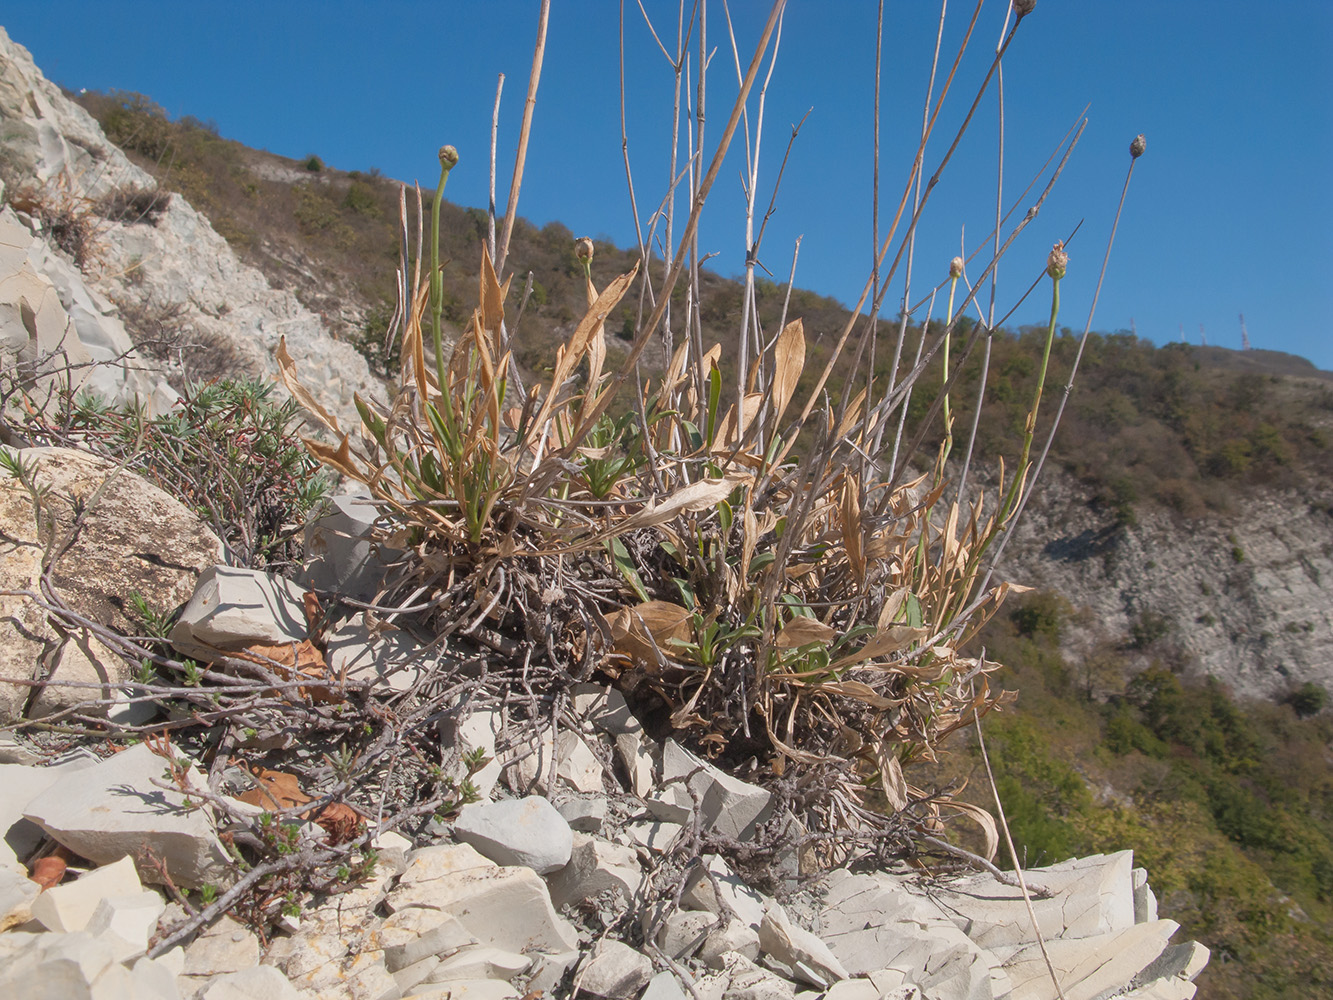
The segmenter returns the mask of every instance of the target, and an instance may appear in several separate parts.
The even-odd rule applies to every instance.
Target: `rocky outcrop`
[[[0,591],[40,592],[44,565],[55,591],[83,621],[133,635],[143,629],[128,602],[137,593],[156,612],[172,612],[192,595],[199,575],[222,557],[222,544],[197,517],[172,496],[112,462],[77,450],[61,448],[18,449],[15,460],[28,469],[29,486],[9,476],[0,478]],[[0,680],[56,682],[37,692],[22,684],[0,683],[0,725],[15,720],[31,697],[30,715],[46,715],[90,699],[90,685],[98,698],[112,698],[129,675],[129,665],[90,635],[89,627],[53,626],[32,599],[16,595],[0,597]],[[36,501],[29,485],[41,494]]]
[[[1333,511],[1325,498],[1258,488],[1242,496],[1234,514],[1184,521],[1168,510],[1142,504],[1136,525],[1117,527],[1108,511],[1098,509],[1084,488],[1056,470],[1048,471],[1005,556],[1001,571],[1007,579],[1057,592],[1088,614],[1071,624],[1071,650],[1078,656],[1099,641],[1123,641],[1183,654],[1186,668],[1212,675],[1243,696],[1276,698],[1311,680],[1333,690]]]
[[[107,219],[96,210],[102,199],[154,191],[157,183],[109,142],[91,116],[43,77],[26,50],[0,30],[0,194],[19,211],[0,212],[0,351],[40,355],[58,341],[76,357],[87,356],[101,365],[78,376],[98,380],[92,387],[113,402],[137,396],[161,409],[171,404],[161,379],[170,367],[176,374],[275,373],[274,350],[283,336],[322,404],[350,429],[358,425],[352,394],[379,396],[382,390],[355,349],[331,338],[320,318],[303,307],[290,292],[274,290],[260,272],[242,263],[221,236],[180,195],[157,194],[152,211]],[[169,344],[157,344],[158,363],[133,350],[120,312],[170,316]],[[87,228],[90,250],[81,272],[64,252],[52,248],[54,235],[42,215],[55,207]],[[41,317],[40,333],[24,324],[24,301]],[[41,278],[13,279],[26,268]],[[53,289],[59,303],[47,301]]]

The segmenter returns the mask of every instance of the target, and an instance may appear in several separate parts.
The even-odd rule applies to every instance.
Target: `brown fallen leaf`
[[[296,775],[271,769],[258,769],[252,773],[259,786],[248,790],[237,797],[240,801],[269,810],[284,810],[304,805],[313,800],[300,789]]]
[[[43,891],[59,884],[63,879],[67,869],[67,860],[58,854],[54,854],[37,860],[33,865],[29,879],[39,885]]]
[[[325,680],[329,675],[327,665],[322,652],[309,640],[273,645],[255,644],[230,654],[233,658],[245,660],[264,666],[285,680],[298,680],[302,676],[317,680]],[[301,696],[309,701],[321,703],[331,703],[345,700],[339,693],[324,687],[298,688]]]
[[[363,818],[362,814],[353,807],[345,803],[333,802],[324,806],[314,818],[314,822],[329,834],[328,842],[331,847],[353,840],[357,835]]]

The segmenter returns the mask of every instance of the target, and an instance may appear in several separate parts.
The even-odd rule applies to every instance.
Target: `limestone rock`
[[[640,1000],[687,1000],[687,995],[676,976],[670,972],[660,972],[652,977]]]
[[[216,836],[208,808],[191,805],[184,794],[173,788],[157,788],[153,781],[164,782],[168,764],[145,744],[138,744],[88,769],[65,776],[28,804],[25,815],[58,842],[80,855],[103,865],[129,855],[137,861],[141,875],[150,881],[161,880],[152,858],[162,862],[175,884],[192,888],[223,878],[229,869],[227,856]],[[201,785],[204,779],[192,765],[185,772]]]
[[[601,942],[590,954],[585,965],[578,971],[577,978],[582,990],[607,1000],[624,1000],[637,994],[648,982],[652,975],[652,964],[648,958],[634,949],[620,942],[608,939]]]
[[[352,685],[370,684],[372,689],[384,694],[402,692],[412,688],[438,661],[438,657],[423,649],[408,632],[390,628],[373,634],[360,620],[355,619],[342,625],[327,638],[326,661],[332,675]]]
[[[454,825],[454,835],[499,865],[524,865],[541,875],[563,868],[569,860],[573,844],[572,833],[567,822],[544,797],[531,796],[517,800],[508,800],[496,803],[477,803],[464,807]]]
[[[32,920],[31,905],[38,896],[39,886],[25,876],[9,869],[0,868],[0,932]]]
[[[613,736],[624,733],[642,734],[642,726],[632,713],[623,695],[615,687],[586,684],[576,684],[572,690],[572,707],[575,714],[587,720],[600,730]]]
[[[243,971],[258,965],[261,947],[258,938],[251,930],[229,916],[225,916],[200,934],[185,950],[184,976],[208,977]]]
[[[454,916],[481,943],[520,953],[536,951],[560,952],[578,947],[578,937],[573,927],[554,912],[545,883],[528,867],[501,868],[486,859],[470,846],[461,844],[422,848],[412,853],[396,888],[389,893],[386,904],[393,912],[411,906],[433,907]]]
[[[430,958],[442,959],[453,955],[460,949],[478,942],[455,917],[438,909],[413,906],[398,910],[386,917],[377,930],[376,942],[383,951],[386,968],[393,974]]]
[[[634,850],[585,834],[575,833],[569,863],[548,878],[552,903],[558,908],[577,903],[608,890],[616,891],[627,903],[635,898],[641,887],[645,875]]]
[[[156,609],[172,611],[188,598],[198,574],[222,555],[221,543],[195,515],[170,496],[133,473],[99,457],[65,447],[20,449],[19,460],[36,463],[35,481],[51,491],[42,508],[62,537],[73,527],[72,495],[90,503],[75,541],[56,564],[51,576],[55,588],[75,612],[91,621],[134,635],[140,628],[127,612],[126,594],[138,592]],[[52,681],[121,684],[129,677],[127,662],[105,650],[86,630],[76,629],[63,640],[20,600],[0,597],[0,677],[32,679],[38,657],[47,650],[60,650]],[[41,547],[31,495],[16,480],[0,477],[0,589],[34,589]],[[110,692],[51,685],[35,696],[34,714],[46,714]],[[0,684],[0,722],[12,721],[26,696],[9,684]]]
[[[569,824],[573,831],[587,833],[599,833],[609,813],[605,797],[597,796],[590,798],[567,798],[560,802],[556,808]]]
[[[79,757],[57,765],[40,767],[17,764],[0,764],[0,787],[6,791],[0,803],[0,865],[17,869],[19,861],[27,858],[39,845],[44,835],[40,828],[23,817],[23,811],[29,802],[65,774],[91,766],[96,760]]]
[[[699,802],[704,825],[718,834],[742,840],[750,839],[758,825],[766,820],[770,814],[771,794],[766,790],[728,775],[697,757],[671,739],[664,743],[662,771],[663,780],[682,779]]]
[[[702,858],[712,878],[706,877],[698,865],[692,868],[681,898],[682,902],[695,908],[723,915],[725,906],[743,922],[757,929],[765,917],[765,900],[763,896],[748,886],[734,873],[723,859],[716,855],[709,855]]]
[[[813,934],[793,924],[781,906],[775,903],[769,903],[758,931],[761,951],[791,970],[792,976],[819,988],[827,988],[837,981],[848,978],[848,972],[823,942]]]
[[[1033,898],[1032,903],[1041,932],[1046,938],[1085,937],[1126,929],[1135,923],[1135,904],[1132,875],[1133,855],[1129,850],[1107,855],[1095,855],[1046,867],[1029,876],[1030,881],[1039,882],[1053,893],[1050,899]],[[987,873],[935,885],[930,896],[979,947],[995,950],[1031,943],[1036,940],[1020,889],[999,882]]]
[[[254,570],[214,564],[200,573],[191,595],[169,637],[172,644],[184,654],[209,662],[218,650],[238,650],[253,644],[278,644],[304,640],[308,633],[303,604],[303,592],[292,582]]]
[[[300,992],[279,972],[270,966],[256,966],[216,977],[198,994],[199,1000],[300,1000]]]
[[[145,890],[130,895],[105,897],[100,900],[85,928],[92,935],[110,943],[116,952],[116,960],[122,962],[144,953],[165,909],[165,902],[157,892]],[[117,948],[122,942],[124,947]]]
[[[1174,921],[1160,920],[1090,937],[1046,941],[1046,949],[1067,1000],[1097,1000],[1124,986],[1162,954],[1169,939],[1178,927]],[[1038,1000],[1054,1000],[1057,994],[1044,959],[1036,945],[1029,945],[1008,960],[1005,967],[1016,994]]]
[[[329,498],[322,512],[307,522],[304,537],[305,566],[300,581],[312,589],[333,592],[362,601],[371,601],[384,582],[389,563],[403,554],[397,551],[382,551],[371,536],[379,511],[369,496],[339,494]]]
[[[143,889],[132,859],[126,856],[113,863],[88,872],[78,879],[48,889],[39,896],[32,907],[34,918],[50,931],[64,933],[83,931],[104,899],[137,895]]]

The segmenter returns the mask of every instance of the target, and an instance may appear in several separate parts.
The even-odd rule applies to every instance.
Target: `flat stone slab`
[[[192,888],[221,879],[229,869],[228,858],[215,833],[209,808],[192,805],[179,789],[155,787],[154,781],[170,785],[167,761],[153,752],[147,744],[136,745],[79,772],[64,776],[29,803],[24,816],[68,849],[101,865],[129,856],[135,859],[141,877],[148,882],[162,881],[154,862],[164,862],[168,875],[177,885]],[[192,765],[187,769],[197,787],[204,787],[204,777]]]
[[[555,912],[543,880],[529,867],[498,867],[467,844],[431,846],[413,852],[396,888],[390,892],[385,903],[393,912],[413,906],[438,909],[455,917],[479,943],[518,953],[572,951],[580,946],[576,929]]]
[[[728,775],[689,752],[672,740],[667,740],[663,746],[662,780],[682,779],[698,802],[704,826],[719,834],[741,840],[751,839],[757,826],[771,815],[771,792]]]
[[[530,796],[521,799],[490,803],[477,803],[464,807],[454,825],[454,835],[497,864],[526,866],[539,874],[546,874],[563,868],[569,861],[573,843],[572,832],[567,822],[546,798]]]
[[[256,644],[273,645],[304,640],[308,634],[303,602],[303,591],[292,582],[254,570],[214,564],[200,574],[193,592],[169,636],[171,643],[184,654],[210,662],[217,650],[234,651]]]

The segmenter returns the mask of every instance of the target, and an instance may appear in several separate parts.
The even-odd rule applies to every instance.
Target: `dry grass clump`
[[[1040,196],[1001,246],[999,210],[990,255],[976,282],[966,281],[967,259],[950,262],[948,316],[923,336],[913,364],[901,363],[909,306],[897,331],[888,385],[853,376],[837,397],[825,392],[836,366],[876,357],[876,322],[852,316],[813,385],[797,397],[808,349],[800,318],[760,329],[752,267],[748,268],[736,382],[724,389],[720,345],[706,346],[701,335],[697,227],[701,209],[746,108],[782,13],[776,3],[746,73],[734,52],[739,94],[708,171],[700,161],[688,171],[690,214],[678,243],[673,241],[671,199],[665,213],[668,245],[678,248],[658,288],[635,266],[599,290],[591,279],[591,241],[576,241],[588,310],[555,355],[548,381],[524,388],[514,358],[509,279],[501,279],[508,237],[482,248],[477,303],[450,353],[442,337],[439,195],[459,155],[444,146],[428,241],[418,199],[415,253],[403,193],[397,313],[390,332],[402,335],[398,390],[387,409],[357,400],[363,426],[349,434],[302,388],[293,358],[280,348],[281,379],[333,434],[334,444],[306,440],[317,459],[366,486],[383,507],[386,539],[408,555],[371,612],[388,620],[412,615],[439,638],[499,653],[501,669],[558,706],[563,685],[595,676],[613,679],[659,727],[770,784],[810,830],[900,846],[941,831],[943,811],[952,808],[980,821],[993,856],[998,832],[988,813],[909,783],[906,768],[934,757],[943,740],[1010,698],[989,683],[998,665],[964,649],[1010,588],[990,580],[1008,528],[1023,509],[1045,449],[1031,456],[1067,257],[1058,243],[1043,268],[1052,286],[1051,322],[1016,464],[1006,481],[1003,455],[974,456],[975,423],[966,438],[961,474],[950,461],[961,404],[950,409],[950,390],[977,345],[988,345],[995,316],[961,329],[958,320],[1054,184],[1082,129],[1072,130]],[[918,157],[858,308],[877,314],[932,188],[959,143],[957,138],[924,191]],[[638,279],[640,318],[617,370],[609,368],[605,323]],[[910,440],[903,420],[914,386],[937,354],[944,358],[941,390]],[[973,458],[999,466],[997,498],[965,487]],[[747,137],[748,232],[753,234],[759,131]],[[670,362],[647,378],[638,365],[651,341]],[[686,275],[683,318],[664,326],[677,280]],[[995,54],[991,75],[1014,37],[1022,11]],[[943,409],[938,449],[921,448]],[[510,196],[510,215],[523,169],[520,156]],[[537,87],[543,31],[528,94]],[[921,151],[936,119],[926,116]]]

